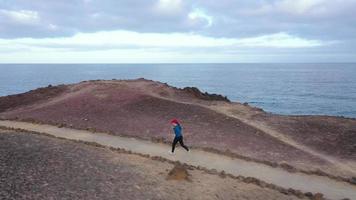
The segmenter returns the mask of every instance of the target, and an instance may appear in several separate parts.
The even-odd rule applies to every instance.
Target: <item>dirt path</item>
[[[30,131],[45,133],[56,137],[97,143],[108,147],[121,148],[134,152],[146,154],[153,156],[160,156],[173,161],[177,160],[181,162],[196,166],[201,166],[210,169],[215,169],[219,171],[223,170],[228,173],[235,175],[240,175],[248,177],[254,177],[264,181],[270,183],[287,188],[293,188],[304,192],[323,193],[327,198],[336,199],[348,198],[353,199],[356,197],[356,186],[322,177],[297,173],[290,173],[278,168],[273,168],[265,165],[238,159],[233,159],[229,157],[199,150],[194,150],[188,153],[179,148],[174,156],[168,153],[170,149],[169,145],[155,143],[136,139],[109,135],[102,133],[93,133],[86,131],[64,128],[59,128],[55,126],[47,125],[41,125],[23,122],[7,121],[0,121],[0,126],[23,129]]]
[[[202,106],[203,107],[236,119],[247,125],[255,128],[291,146],[308,154],[315,156],[332,164],[338,168],[344,171],[350,172],[351,174],[356,175],[356,168],[355,163],[350,161],[346,162],[338,159],[332,156],[327,155],[317,151],[309,147],[304,145],[297,142],[291,138],[273,129],[267,125],[260,122],[256,122],[240,115],[236,114],[231,111],[232,106],[216,105],[202,105],[198,103],[194,102],[190,102],[180,101],[170,98],[166,98],[161,96],[154,93],[151,93],[152,96],[163,99],[179,103],[198,106]],[[244,110],[239,107],[239,108],[235,110]]]
[[[272,129],[266,125],[261,122],[255,122],[251,120],[248,120],[232,113],[227,110],[223,109],[220,107],[216,109],[212,109],[216,111],[237,119],[248,125],[253,127],[263,132],[268,134],[277,139],[300,150],[329,162],[336,166],[340,169],[356,174],[356,170],[355,166],[351,166],[340,160],[331,156],[318,152],[311,148],[296,142],[292,139],[285,135],[277,131]]]

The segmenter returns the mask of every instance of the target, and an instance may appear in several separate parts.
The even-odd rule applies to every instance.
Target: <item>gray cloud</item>
[[[0,12],[0,23],[2,30],[0,33],[0,37],[5,38],[30,37],[47,37],[66,36],[74,34],[78,32],[92,32],[104,30],[113,30],[120,29],[137,31],[142,32],[182,32],[195,29],[200,27],[190,25],[187,20],[190,9],[188,5],[182,2],[176,10],[167,7],[159,8],[157,0],[147,0],[143,1],[137,0],[126,0],[122,1],[108,0],[97,1],[81,0],[72,0],[54,1],[40,0],[36,1],[16,0],[11,2],[7,1],[3,4],[0,4],[0,9],[8,12],[23,11],[30,11],[37,12],[39,17],[39,23],[19,23],[17,19],[12,19]],[[55,25],[56,29],[50,29],[50,24]]]
[[[5,38],[30,37],[47,37],[66,36],[81,32],[93,32],[103,30],[114,30],[121,29],[142,32],[194,32],[215,37],[240,37],[253,36],[281,32],[287,32],[298,36],[302,36],[313,39],[339,39],[340,37],[353,38],[356,33],[356,15],[354,11],[356,0],[337,0],[333,1],[321,0],[302,1],[298,0],[276,0],[272,1],[260,0],[256,1],[240,0],[236,1],[226,0],[217,1],[213,0],[173,0],[165,5],[159,6],[159,0],[100,0],[70,0],[54,1],[40,0],[34,1],[20,0],[1,1],[0,10],[7,12],[25,11],[36,12],[39,18],[37,23],[22,23],[8,16],[0,11],[0,24],[1,28],[0,37]],[[213,23],[208,27],[204,18],[194,20],[189,18],[189,14],[197,9],[203,11],[207,15],[212,17]]]
[[[356,54],[356,15],[355,11],[356,5],[356,0],[258,0],[254,1],[248,0],[159,0],[66,0],[57,1],[39,0],[34,1],[22,0],[0,0],[0,38],[11,39],[27,37],[34,38],[51,38],[72,36],[79,32],[83,33],[116,30],[126,30],[140,32],[169,33],[173,32],[194,33],[215,38],[220,37],[235,38],[254,37],[271,34],[282,33],[287,33],[294,36],[310,40],[329,41],[334,41],[336,44],[310,50],[315,53]],[[294,53],[300,50],[290,50],[283,52]]]

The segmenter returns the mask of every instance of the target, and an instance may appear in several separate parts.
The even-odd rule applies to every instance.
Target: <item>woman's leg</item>
[[[182,135],[179,139],[179,142],[182,147],[187,151],[189,151],[188,147],[184,145],[183,138],[183,137]]]
[[[179,138],[175,137],[172,143],[172,154],[174,152],[176,144],[177,144],[178,140],[178,139]]]

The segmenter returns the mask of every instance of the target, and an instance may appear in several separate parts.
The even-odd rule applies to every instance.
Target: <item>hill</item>
[[[108,80],[86,81],[77,84],[54,86],[33,90],[22,94],[0,97],[0,118],[51,124],[79,129],[83,129],[162,142],[171,142],[172,136],[169,123],[170,119],[177,118],[182,122],[186,143],[191,146],[259,162],[274,166],[278,166],[291,171],[299,171],[348,179],[356,175],[356,145],[356,120],[338,117],[322,116],[286,116],[267,113],[261,109],[252,107],[248,105],[230,101],[222,95],[203,93],[194,87],[179,89],[163,83],[142,79],[135,80]]]

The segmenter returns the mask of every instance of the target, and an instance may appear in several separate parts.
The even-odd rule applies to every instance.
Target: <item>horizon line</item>
[[[11,63],[13,62],[7,63],[1,63],[0,61],[0,65],[4,65],[19,64],[19,65],[24,64],[28,64],[33,65],[38,64],[42,65],[43,64],[90,64],[356,64],[356,62],[349,62],[345,61],[347,62],[112,62],[104,63],[106,62],[99,63],[91,62],[85,63],[87,62],[72,62],[74,63],[66,62],[38,62],[21,62],[15,63],[17,62]]]

